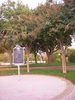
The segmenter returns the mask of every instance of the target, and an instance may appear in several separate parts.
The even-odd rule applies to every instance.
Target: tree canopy
[[[10,0],[7,0],[7,2],[2,4],[0,7],[0,46],[1,46],[6,50],[10,52],[12,55],[12,50],[15,45],[18,44],[25,47],[27,58],[27,64],[28,68],[27,70],[29,73],[29,56],[30,52],[34,52],[35,56],[39,50],[43,51],[47,53],[48,58],[49,62],[51,59],[52,53],[56,51],[57,49],[61,49],[62,55],[62,62],[63,72],[66,73],[66,67],[65,50],[67,46],[71,45],[71,37],[74,35],[75,31],[75,0],[64,0],[64,3],[62,4],[55,4],[51,1],[53,0],[46,0],[48,1],[44,4],[39,5],[38,7],[33,10],[30,10],[28,6],[26,6],[22,3],[19,0],[16,5],[16,3]]]

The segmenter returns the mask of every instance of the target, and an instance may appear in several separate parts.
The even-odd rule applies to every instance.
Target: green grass
[[[52,62],[51,64],[45,63],[32,64],[30,64],[30,67],[45,67],[48,66],[46,67],[55,66],[62,66],[62,63],[60,62]],[[75,66],[75,63],[71,63],[69,62],[68,61],[67,66]]]
[[[61,66],[61,63],[52,63],[50,64],[46,63],[40,63],[36,64],[30,64],[30,67],[44,67],[57,66]]]
[[[34,64],[30,64],[30,67],[45,67],[58,66],[62,66],[62,63],[61,62],[57,63],[59,62],[54,62],[50,64],[46,63],[42,63]],[[75,63],[67,63],[67,66],[75,66]],[[26,67],[26,65],[22,66],[20,67]]]
[[[30,67],[52,67],[52,66],[62,66],[62,63],[61,62],[52,62],[51,64],[48,64],[48,63],[38,63],[38,64],[30,64]],[[69,62],[67,63],[67,66],[75,66],[75,63],[71,63]],[[7,67],[8,68],[10,67],[10,68],[17,68],[17,66],[13,66],[13,67],[11,67],[11,66]],[[24,67],[25,69],[26,65],[23,65],[21,66],[23,68]],[[6,67],[5,68],[6,68]]]
[[[61,66],[63,64],[59,63],[50,63],[52,64],[44,63],[39,63],[37,64],[30,64],[30,67],[46,67],[57,66]],[[26,65],[22,65],[21,67],[26,67]],[[15,65],[14,67],[16,67]]]
[[[30,73],[27,73],[25,69],[26,65],[22,66],[21,67],[21,74],[39,74],[50,75],[61,76],[70,80],[75,84],[75,70],[73,71],[67,71],[66,75],[65,73],[64,75],[61,70],[54,70],[56,69],[51,70],[45,69],[47,70],[43,69],[36,69],[30,70]],[[3,70],[0,70],[0,76],[3,75],[3,76],[6,75],[17,75],[17,70],[17,66],[13,66],[13,67],[10,66],[10,67],[5,68],[4,72]],[[30,64],[31,69],[33,67],[46,67],[57,66],[61,66],[61,63],[55,62],[56,63],[46,64],[48,63],[44,64],[43,63],[37,64]],[[67,66],[75,66],[75,63],[67,63]],[[12,68],[13,70],[10,69]],[[15,67],[16,69],[14,69]],[[0,69],[1,69],[1,68],[0,67]],[[22,70],[22,68],[23,68],[23,69]],[[6,70],[7,69],[9,70]]]
[[[36,69],[30,70],[30,73],[27,73],[26,70],[21,69],[21,74],[41,74],[48,75],[61,76],[70,80],[75,84],[75,71],[68,71],[66,72],[68,73],[64,74],[59,70],[46,70],[48,69],[44,70],[46,69],[40,69],[42,70],[38,69],[39,70]],[[17,75],[17,70],[8,70],[2,71],[2,69],[0,72],[0,76],[4,75],[2,76],[7,75]]]
[[[67,73],[65,74],[61,73],[63,72],[59,70],[31,70],[31,73],[34,74],[41,74],[50,75],[61,76],[68,79],[74,83],[75,85],[75,71],[67,71]]]
[[[68,62],[67,65],[68,66],[75,66],[75,62],[71,63],[72,62]]]
[[[3,70],[5,71],[1,70],[0,72],[0,76],[12,75],[17,75],[17,70]]]

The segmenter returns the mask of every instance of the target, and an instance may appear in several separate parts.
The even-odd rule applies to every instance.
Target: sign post
[[[18,65],[18,75],[20,75],[20,65]]]
[[[13,64],[18,66],[18,75],[20,75],[20,65],[24,65],[24,48],[18,45],[15,45],[17,46],[13,48]]]

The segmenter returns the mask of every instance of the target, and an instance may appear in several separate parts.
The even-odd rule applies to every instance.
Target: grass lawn
[[[30,64],[30,67],[52,67],[52,66],[62,66],[62,63],[61,62],[52,62],[51,64],[48,64],[48,63],[38,63],[38,64]],[[75,66],[75,63],[70,63],[70,62],[65,63],[67,64],[67,66]],[[16,68],[17,66],[13,66],[13,67],[11,67],[11,66],[7,67],[8,68],[10,67],[10,68]],[[24,67],[25,69],[26,65],[23,65],[21,66],[23,68]],[[0,68],[1,68],[1,67]],[[6,67],[5,67],[6,68]]]
[[[52,62],[51,64],[45,63],[32,64],[30,64],[30,67],[45,67],[48,66],[46,67],[55,66],[62,66],[62,63],[60,62]],[[68,61],[67,66],[75,66],[75,63],[71,63],[69,62]]]
[[[74,83],[75,85],[75,71],[67,71],[67,73],[65,74],[61,73],[63,72],[59,70],[31,70],[31,73],[36,74],[41,74],[50,75],[61,76],[68,79]]]
[[[64,74],[59,70],[51,70],[45,69],[47,70],[43,69],[32,69],[31,68],[30,73],[27,73],[25,69],[21,69],[21,74],[41,74],[48,75],[61,76],[70,80],[75,84],[75,71],[68,71],[66,72],[68,73]],[[4,70],[6,71],[0,70],[0,76],[1,76],[4,75],[2,76],[9,75],[17,75],[17,70],[15,69],[13,70]]]

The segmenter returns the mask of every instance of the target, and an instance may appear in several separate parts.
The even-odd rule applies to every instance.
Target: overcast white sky
[[[47,1],[45,0],[20,0],[18,1],[22,1],[26,6],[26,3],[29,7],[30,8],[34,9],[35,8],[39,5],[38,4],[44,3],[43,4]],[[71,40],[74,41],[72,43],[72,47],[74,47],[75,49],[75,40]],[[61,0],[54,0],[52,1],[57,1],[57,3],[62,2],[64,1]],[[8,0],[0,0],[0,4],[1,4],[6,1]],[[17,2],[18,0],[11,0]]]
[[[72,42],[71,46],[72,45],[71,47],[75,48],[75,40],[73,38]]]
[[[38,4],[43,3],[47,2],[45,1],[47,0],[20,0],[18,1],[22,1],[26,6],[26,4],[30,7],[28,8],[32,8],[32,9],[38,6]],[[6,0],[0,0],[0,4],[1,3],[5,1],[8,1]],[[11,0],[17,2],[18,0]]]
[[[37,7],[39,3],[40,4],[43,3],[43,4],[47,1],[45,0],[20,0],[18,1],[22,1],[25,5],[28,4],[29,8],[33,8],[32,9]],[[62,0],[54,0],[52,1],[57,1],[57,3],[60,2],[62,2]],[[2,3],[8,0],[0,0],[0,3]],[[18,0],[11,0],[17,2]]]

